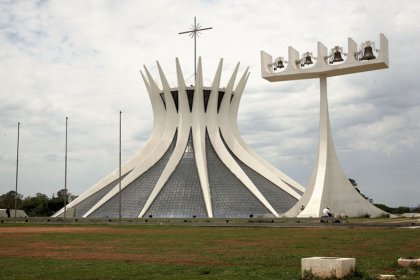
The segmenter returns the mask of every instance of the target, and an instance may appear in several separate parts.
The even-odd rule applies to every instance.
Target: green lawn
[[[0,225],[0,279],[288,279],[300,279],[300,262],[302,257],[323,256],[356,257],[357,261],[357,270],[368,279],[367,275],[384,274],[396,274],[408,279],[420,279],[420,273],[418,269],[403,270],[398,268],[395,261],[402,256],[420,256],[420,230],[395,228],[337,227],[307,228],[263,228],[241,227],[201,227],[160,225],[94,225],[76,225],[64,226],[28,225],[16,227],[12,224]]]

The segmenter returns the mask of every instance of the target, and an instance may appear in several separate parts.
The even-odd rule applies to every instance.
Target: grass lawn
[[[322,256],[355,257],[357,261],[357,269],[364,277],[354,279],[373,279],[366,276],[378,274],[396,274],[405,279],[420,279],[420,269],[403,270],[398,268],[396,261],[400,256],[420,256],[420,233],[418,229],[354,227],[288,228],[216,227],[201,227],[162,225],[66,225],[27,225],[1,224],[0,229],[0,279],[288,279],[300,279],[300,262],[302,257]]]

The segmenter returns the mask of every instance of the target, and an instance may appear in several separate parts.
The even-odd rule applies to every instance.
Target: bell
[[[339,51],[334,51],[333,58],[334,59],[330,62],[331,64],[337,62],[342,62],[343,60],[342,55],[341,57],[341,52]]]
[[[373,50],[372,46],[367,46],[364,48],[364,52],[362,57],[361,60],[367,60],[376,59],[375,55],[373,54]]]
[[[283,59],[282,61],[281,59],[277,61],[275,67],[276,68],[281,68],[279,69],[284,68]]]
[[[308,65],[313,64],[312,60],[310,55],[307,55],[305,58],[304,65]]]

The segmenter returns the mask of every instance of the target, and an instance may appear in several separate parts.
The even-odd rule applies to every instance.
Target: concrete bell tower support
[[[331,132],[329,116],[327,92],[327,78],[324,76],[320,76],[320,116],[319,131],[318,154],[313,172],[304,195],[294,207],[284,214],[285,216],[302,217],[320,217],[324,208],[329,207],[331,212],[338,215],[357,216],[362,216],[366,214],[373,216],[378,216],[386,213],[373,205],[359,194],[348,179],[340,164],[335,148]],[[300,210],[303,204],[304,210]]]

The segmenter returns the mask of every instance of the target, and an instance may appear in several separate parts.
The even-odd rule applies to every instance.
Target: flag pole
[[[18,122],[18,126],[17,143],[17,148],[16,165],[16,176],[15,193],[15,204],[14,218],[16,224],[17,214],[17,208],[18,190],[18,180],[19,162],[19,150],[20,132],[20,122]]]
[[[64,221],[66,221],[67,215],[67,152],[68,128],[68,118],[66,115],[66,122],[65,141],[65,176],[64,187],[65,191],[64,196]]]
[[[119,118],[119,223],[121,224],[122,213],[121,200],[121,119],[122,111],[120,111]]]

